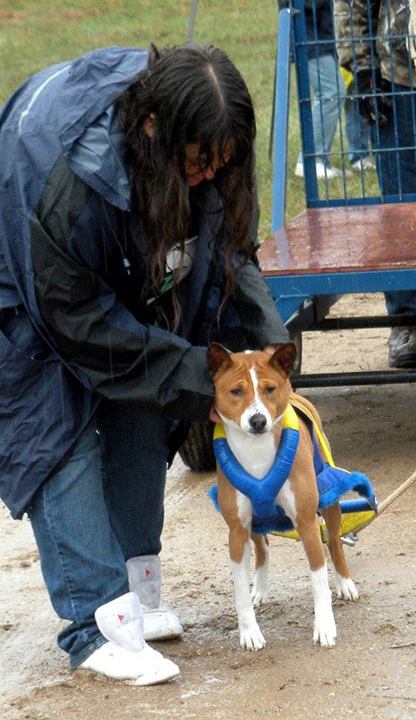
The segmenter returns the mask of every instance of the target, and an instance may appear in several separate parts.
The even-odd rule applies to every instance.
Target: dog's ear
[[[225,347],[218,343],[213,342],[208,345],[207,357],[209,373],[212,379],[220,369],[231,366],[232,362],[230,355],[232,354]]]
[[[277,348],[269,360],[269,364],[276,368],[277,366],[281,368],[285,373],[289,377],[293,369],[294,364],[296,357],[297,352],[295,343],[290,342],[283,345],[277,346]]]

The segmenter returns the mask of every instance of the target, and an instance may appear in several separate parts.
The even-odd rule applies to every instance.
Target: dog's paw
[[[320,616],[315,616],[313,640],[314,644],[319,644],[323,647],[332,647],[336,645],[337,630],[332,610]]]
[[[255,584],[252,588],[250,596],[252,601],[253,607],[258,608],[264,601],[266,597],[266,592],[265,588],[258,586]]]
[[[240,645],[245,649],[252,651],[257,651],[263,648],[266,644],[266,642],[257,623],[257,621],[248,628],[240,629]]]
[[[359,593],[352,579],[343,577],[337,573],[336,578],[336,583],[337,597],[340,599],[351,600],[355,601],[359,597]]]

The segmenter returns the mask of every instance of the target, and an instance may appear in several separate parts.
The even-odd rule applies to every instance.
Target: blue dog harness
[[[362,500],[345,501],[340,503],[342,512],[375,512],[377,507],[374,491],[368,478],[362,473],[350,472],[335,466],[328,444],[313,416],[308,414],[304,408],[296,409],[289,403],[283,417],[281,438],[273,465],[266,475],[260,479],[254,478],[241,466],[228,445],[222,423],[215,426],[213,442],[214,452],[218,463],[225,476],[233,486],[250,500],[253,510],[252,531],[258,534],[273,532],[284,533],[293,529],[292,521],[286,516],[282,507],[276,504],[276,497],[290,474],[298,446],[300,422],[297,412],[301,413],[310,431],[314,450],[314,465],[319,495],[318,511],[324,509],[338,502],[341,496],[350,491],[354,490],[362,496]],[[210,491],[211,498],[218,509],[218,489],[215,485]]]

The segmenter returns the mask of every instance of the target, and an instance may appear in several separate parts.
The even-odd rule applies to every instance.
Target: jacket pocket
[[[3,440],[10,437],[24,428],[32,428],[31,432],[36,431],[33,415],[35,409],[46,408],[47,404],[47,399],[51,392],[50,379],[52,366],[45,361],[49,358],[53,360],[53,355],[49,348],[33,327],[26,313],[2,310],[0,314],[0,436]]]
[[[0,331],[4,341],[0,350],[7,353],[7,347],[9,352],[16,353],[31,361],[44,362],[51,358],[52,352],[47,344],[33,326],[25,309],[21,306],[0,311]]]

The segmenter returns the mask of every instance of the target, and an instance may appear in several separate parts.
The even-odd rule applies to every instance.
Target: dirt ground
[[[222,518],[212,508],[206,492],[214,481],[213,474],[192,474],[178,458],[169,473],[162,557],[165,580],[162,600],[177,610],[186,628],[183,638],[159,648],[181,666],[181,677],[170,684],[149,688],[140,688],[67,670],[66,657],[56,647],[55,636],[62,624],[53,614],[41,577],[38,557],[28,521],[13,522],[3,507],[0,514],[1,570],[0,607],[0,717],[4,720],[51,720],[57,718],[67,720],[145,720],[152,718],[246,720],[281,717],[285,720],[362,718],[366,720],[416,720],[416,589],[415,530],[416,484],[358,536],[360,542],[346,550],[353,577],[361,593],[356,603],[333,600],[339,638],[335,649],[323,649],[312,645],[312,595],[307,566],[300,543],[271,536],[271,570],[269,600],[258,613],[259,622],[268,646],[255,654],[239,648],[227,551],[227,532]],[[368,473],[381,501],[414,471],[416,464],[415,389],[410,384],[368,387],[315,389],[302,392],[318,406],[338,465]],[[328,334],[304,333],[304,372],[386,368],[388,330],[340,331]],[[352,315],[382,310],[382,300],[376,296],[344,297],[335,310]]]

